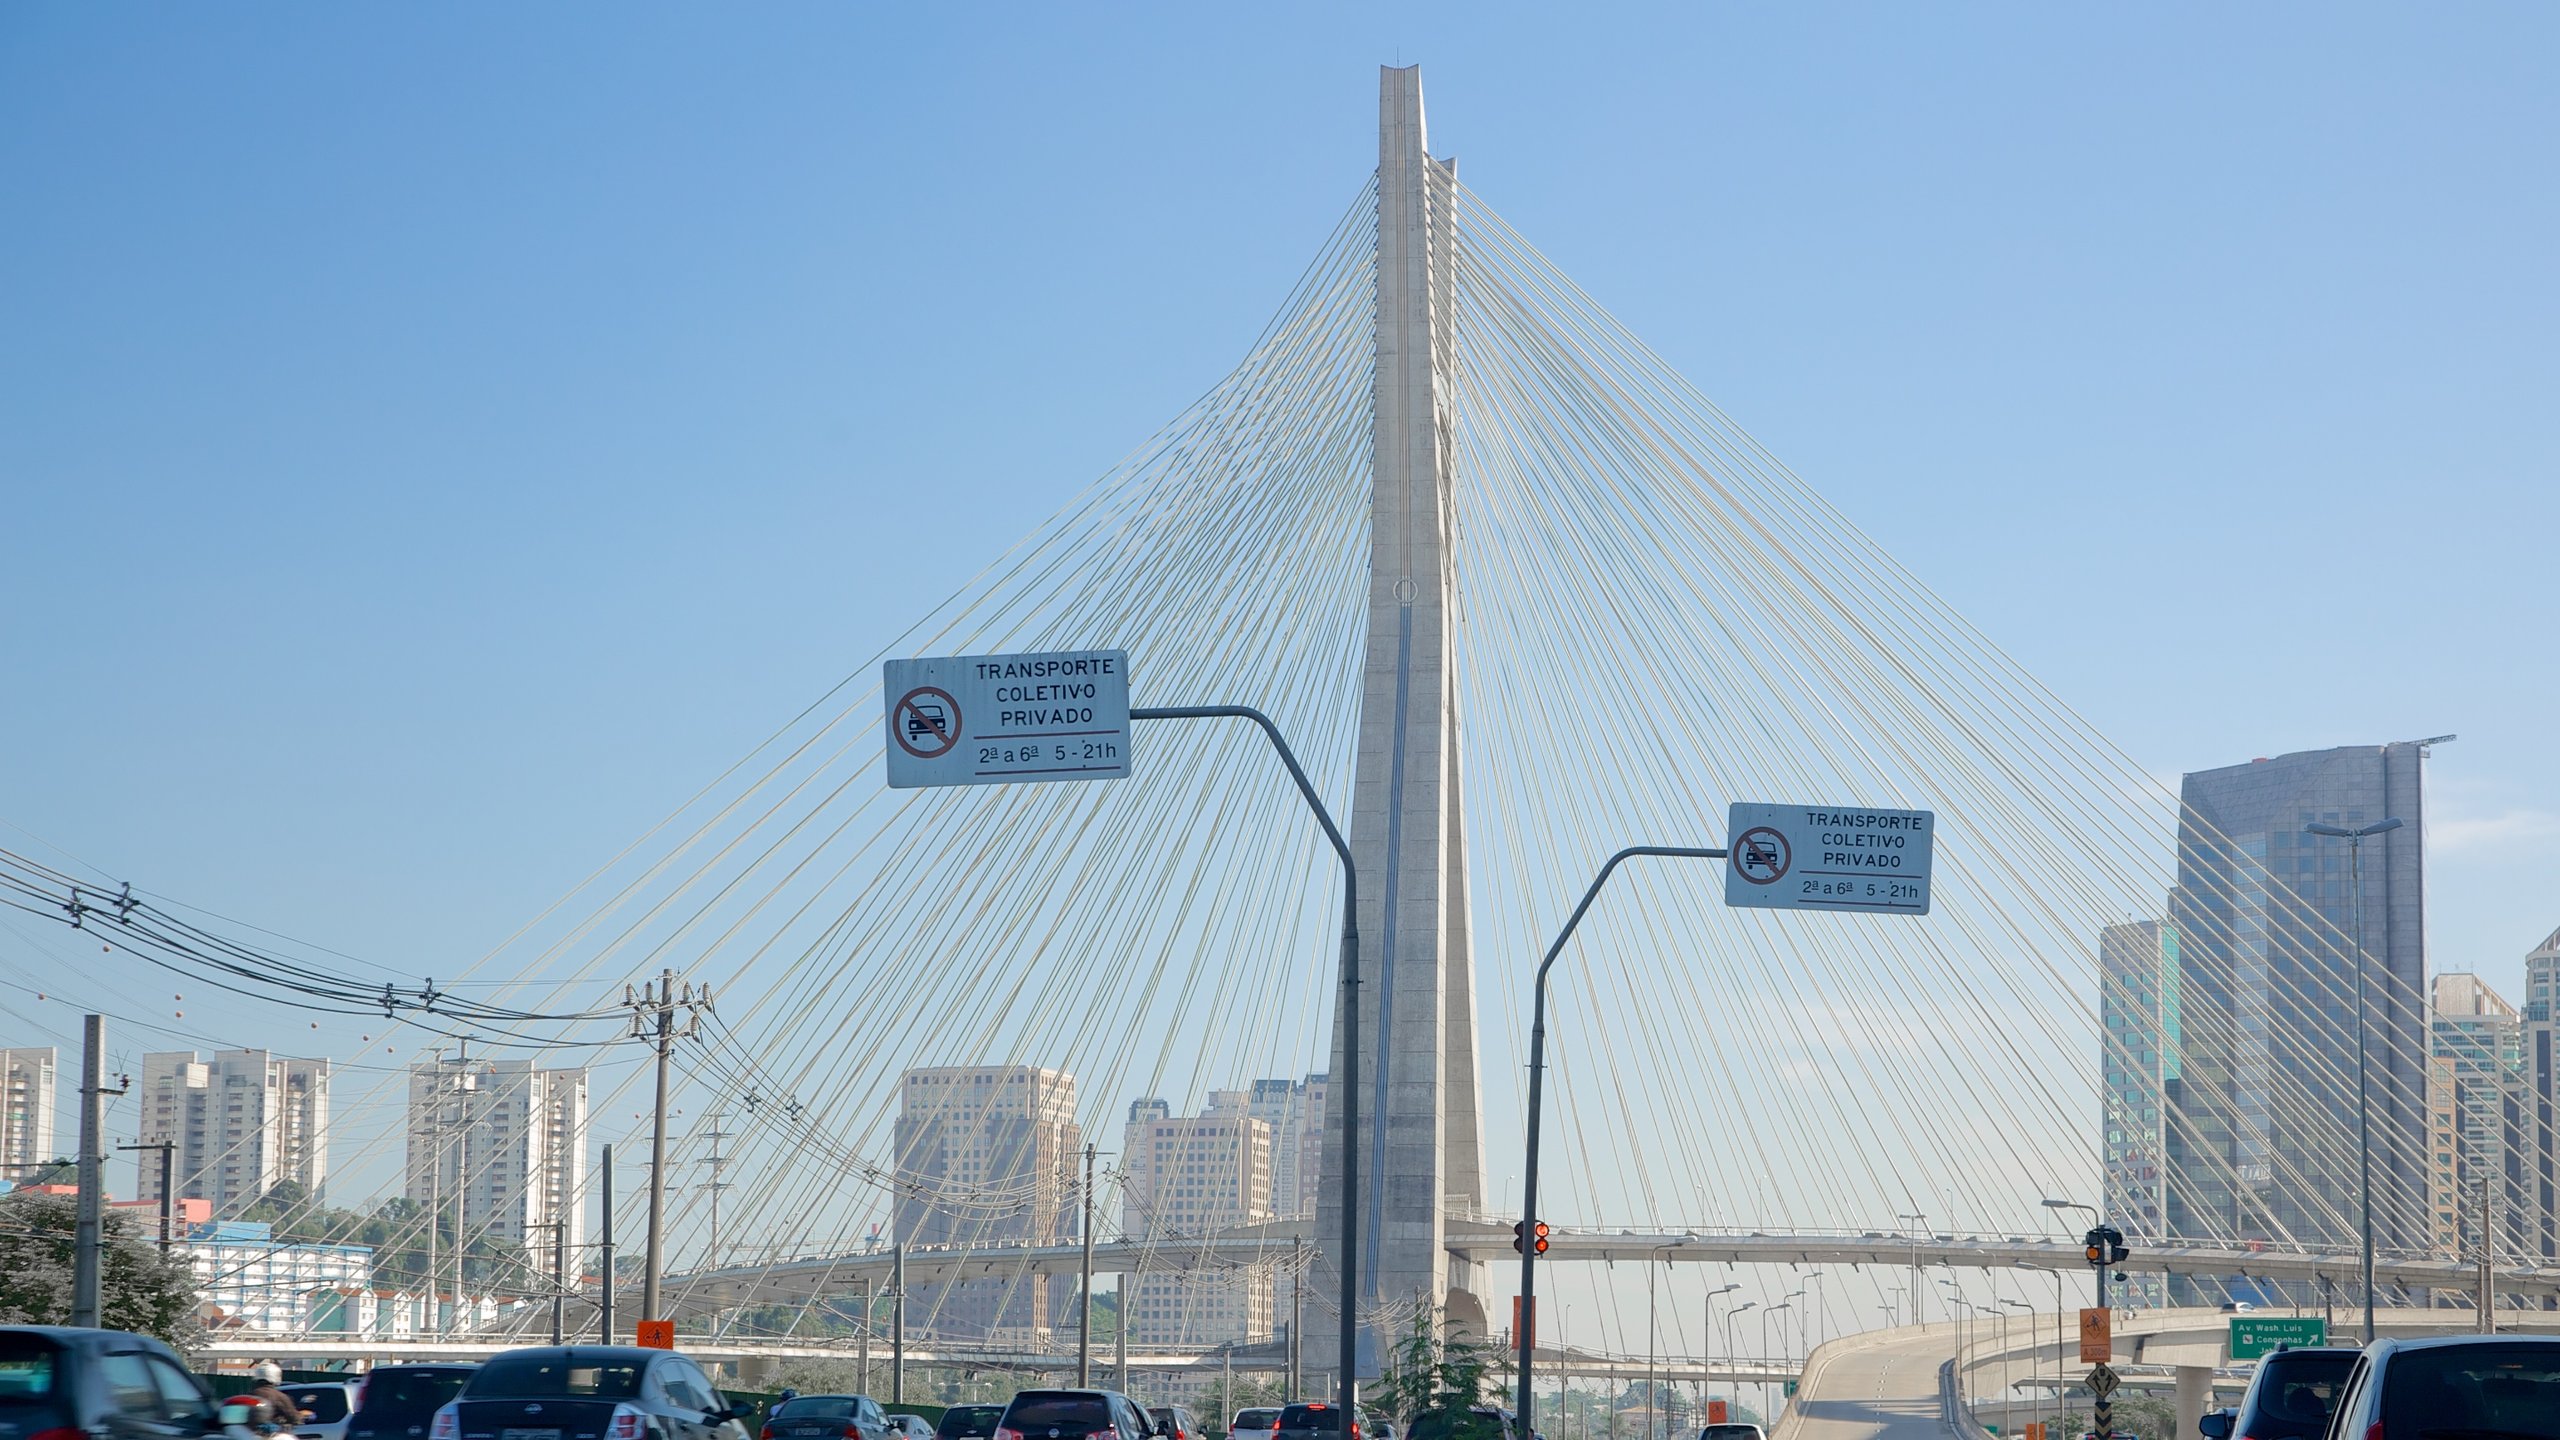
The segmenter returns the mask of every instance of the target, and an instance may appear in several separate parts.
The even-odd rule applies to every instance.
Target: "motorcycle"
[[[222,1401],[219,1411],[223,1440],[296,1440],[290,1426],[277,1425],[270,1402],[246,1396],[237,1396]]]

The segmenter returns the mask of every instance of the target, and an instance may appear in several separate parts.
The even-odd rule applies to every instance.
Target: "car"
[[[1205,1440],[1194,1414],[1182,1405],[1148,1407],[1147,1412],[1156,1427],[1155,1434],[1166,1440]]]
[[[935,1440],[935,1428],[919,1416],[907,1413],[894,1413],[887,1416],[892,1440]]]
[[[2560,1336],[2474,1335],[2376,1341],[2361,1352],[2343,1388],[2327,1433],[2362,1440],[2372,1437],[2457,1437],[2461,1440],[2543,1440],[2555,1433],[2555,1417],[2560,1417]]]
[[[345,1440],[421,1440],[431,1428],[436,1411],[457,1396],[478,1366],[468,1363],[378,1365],[357,1386],[352,1410],[344,1428]]]
[[[204,1440],[224,1434],[218,1401],[169,1347],[150,1337],[117,1330],[43,1326],[0,1326],[0,1436],[14,1440],[84,1440],[88,1437],[112,1437],[116,1440]]]
[[[965,1404],[948,1407],[934,1429],[938,1440],[990,1440],[1003,1414],[1005,1406],[989,1404]]]
[[[1412,1416],[1405,1431],[1406,1440],[1518,1440],[1513,1412],[1495,1406],[1483,1405],[1462,1408],[1444,1405],[1421,1411]]]
[[[1271,1440],[1271,1432],[1276,1430],[1281,1411],[1278,1407],[1250,1407],[1236,1411],[1228,1428],[1227,1440]]]
[[[1135,1402],[1120,1392],[1098,1389],[1036,1389],[1017,1392],[1006,1407],[992,1440],[1087,1440],[1116,1431],[1116,1440],[1151,1440],[1155,1424]]]
[[[774,1404],[759,1430],[759,1440],[892,1440],[901,1430],[875,1399],[859,1394],[797,1395]]]
[[[1699,1433],[1698,1440],[1767,1440],[1766,1433],[1759,1424],[1746,1422],[1721,1422],[1704,1426]]]
[[[340,1382],[289,1384],[281,1387],[306,1416],[291,1427],[296,1435],[307,1440],[346,1440],[348,1425],[358,1385]]]
[[[2199,1420],[2199,1430],[2210,1440],[2230,1440],[2243,1435],[2252,1440],[2322,1440],[2342,1387],[2361,1352],[2354,1347],[2286,1347],[2260,1357],[2239,1406],[2210,1412]]]
[[[739,1415],[696,1363],[677,1351],[631,1346],[573,1345],[518,1348],[494,1355],[475,1371],[458,1396],[435,1412],[430,1440],[749,1440]]]
[[[1319,1402],[1306,1402],[1286,1406],[1273,1433],[1273,1440],[1343,1440],[1340,1411],[1334,1404]],[[1362,1440],[1370,1419],[1365,1412],[1354,1412],[1348,1440]]]

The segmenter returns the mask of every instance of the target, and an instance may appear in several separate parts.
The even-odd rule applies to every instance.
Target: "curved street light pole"
[[[2348,839],[2350,846],[2350,885],[2353,922],[2358,1139],[2361,1180],[2360,1220],[2364,1301],[2363,1339],[2370,1346],[2375,1335],[2375,1246],[2372,1201],[2372,1159],[2370,1124],[2366,964],[2364,955],[2361,848],[2364,839],[2402,827],[2399,818],[2388,818],[2354,830],[2328,824],[2308,824],[2304,828],[2309,835]]]
[[[1535,1274],[1538,1246],[1538,1186],[1548,975],[1560,953],[1612,874],[1628,859],[1641,856],[1723,860],[1730,852],[1717,848],[1642,845],[1623,848],[1605,862],[1549,948],[1535,972],[1524,1159],[1525,1184],[1519,1243],[1522,1259],[1519,1324],[1515,1326],[1517,1377],[1515,1410],[1523,1427],[1534,1431],[1532,1343],[1535,1331]]]

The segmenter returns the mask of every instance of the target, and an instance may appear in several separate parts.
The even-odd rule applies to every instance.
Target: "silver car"
[[[358,1386],[352,1383],[285,1384],[281,1389],[310,1417],[290,1425],[292,1432],[305,1440],[345,1440]]]

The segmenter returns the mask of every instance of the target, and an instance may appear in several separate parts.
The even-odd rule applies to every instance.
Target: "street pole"
[[[1709,1290],[1704,1297],[1704,1319],[1702,1342],[1704,1353],[1700,1391],[1700,1422],[1702,1426],[1707,1423],[1705,1417],[1712,1398],[1712,1335],[1714,1320],[1714,1300],[1720,1295],[1731,1293],[1742,1288],[1736,1283],[1729,1283],[1723,1287]]]
[[[1093,1232],[1093,1189],[1096,1147],[1089,1143],[1085,1148],[1081,1197],[1081,1228],[1082,1238],[1077,1379],[1078,1388],[1090,1388],[1091,1335],[1094,1239]]]
[[[865,1301],[858,1342],[859,1348],[860,1390],[867,1395],[871,1387],[871,1338],[876,1319],[876,1286],[867,1278],[862,1281]]]
[[[1297,1403],[1303,1382],[1301,1329],[1304,1274],[1302,1252],[1304,1240],[1293,1236],[1291,1266],[1291,1314],[1288,1342],[1285,1392],[1282,1398],[1284,1404]]]
[[[614,1314],[617,1277],[614,1220],[614,1170],[613,1145],[607,1144],[602,1147],[601,1167],[599,1172],[601,1205],[600,1248],[601,1278],[599,1288],[599,1344],[615,1344]]]
[[[2350,882],[2356,992],[2357,1103],[2361,1198],[2362,1265],[2364,1294],[2363,1340],[2370,1346],[2375,1334],[2375,1237],[2372,1204],[2372,1165],[2367,1024],[2367,993],[2362,892],[2361,844],[2365,838],[2401,827],[2399,818],[2388,818],[2354,830],[2326,824],[2306,824],[2305,833],[2349,840],[2350,846]]]
[[[1921,1213],[1897,1214],[1897,1220],[1911,1222],[1914,1226],[1911,1242],[1910,1324],[1917,1325],[1924,1323],[1922,1276],[1919,1255],[1920,1233],[1925,1227],[1927,1216]]]
[[[903,1385],[905,1370],[905,1310],[907,1289],[905,1279],[905,1247],[902,1241],[893,1246],[892,1267],[892,1361],[892,1403],[903,1403]]]
[[[1523,1261],[1519,1295],[1521,1318],[1515,1338],[1517,1371],[1516,1410],[1522,1427],[1535,1431],[1532,1348],[1535,1325],[1535,1278],[1539,1231],[1538,1189],[1548,975],[1564,947],[1610,877],[1625,860],[1640,856],[1724,860],[1728,850],[1695,847],[1633,846],[1619,850],[1605,862],[1541,960],[1534,977],[1524,1164],[1524,1199],[1518,1247]]]
[[[632,1011],[633,1037],[651,1041],[655,1052],[655,1093],[643,1279],[642,1320],[654,1320],[660,1317],[667,1131],[669,1116],[669,1073],[673,1041],[694,1034],[699,1012],[711,1007],[711,991],[706,984],[698,994],[689,982],[678,993],[673,969],[664,968],[654,993],[645,982],[636,993],[626,986],[625,1006]],[[685,1011],[684,1024],[678,1028],[675,1017],[678,1010]]]
[[[100,1324],[103,1248],[103,1155],[100,1151],[104,1097],[123,1094],[128,1086],[109,1090],[104,1084],[104,1016],[92,1013],[84,1017],[83,1076],[80,1094],[80,1145],[77,1164],[78,1187],[71,1324],[92,1329]]]
[[[1357,871],[1352,851],[1276,725],[1262,711],[1243,705],[1132,707],[1131,720],[1234,718],[1254,722],[1270,741],[1343,865],[1344,879],[1337,1004],[1343,1021],[1343,1072],[1329,1092],[1338,1094],[1343,1116],[1340,1292],[1338,1343],[1338,1405],[1345,1418],[1356,1413],[1358,1376],[1359,1242],[1358,1164],[1360,1063],[1359,944],[1357,925]],[[1127,1318],[1124,1312],[1119,1326],[1124,1354]],[[1124,1357],[1122,1384],[1127,1385]]]

